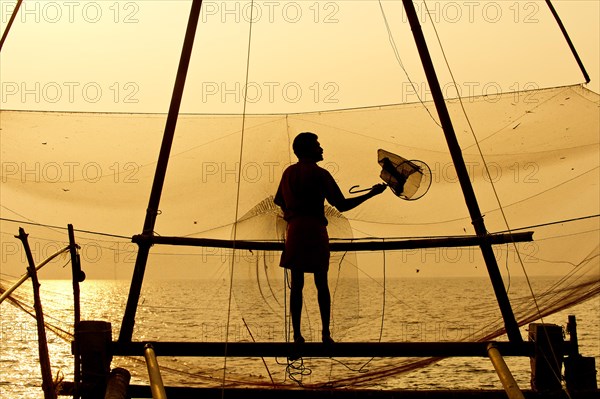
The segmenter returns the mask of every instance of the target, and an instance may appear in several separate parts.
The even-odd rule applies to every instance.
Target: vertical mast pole
[[[513,342],[522,342],[522,338],[505,288],[491,245],[486,238],[488,234],[481,214],[456,135],[450,117],[427,45],[419,21],[414,5],[412,0],[402,0],[426,75],[442,127],[457,174],[476,234],[480,239],[480,247],[504,321],[505,327],[509,340]]]
[[[202,0],[193,0],[191,8],[180,60],[167,119],[151,192],[143,229],[142,235],[151,236],[154,230],[157,215],[173,140],[189,65],[195,36],[201,10]],[[136,312],[151,244],[149,240],[138,243],[139,247],[133,274],[127,303],[118,341],[124,342],[131,341],[134,327]]]

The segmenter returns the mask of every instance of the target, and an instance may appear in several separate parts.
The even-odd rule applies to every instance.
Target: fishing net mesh
[[[377,182],[381,168],[373,158],[379,148],[425,162],[431,167],[431,189],[418,201],[404,202],[387,192],[344,214],[328,208],[329,234],[333,241],[388,240],[473,234],[471,223],[441,130],[419,103],[327,112],[278,115],[180,115],[155,230],[157,235],[280,242],[285,226],[278,208],[271,201],[284,168],[295,161],[290,147],[292,138],[300,131],[315,131],[325,151],[322,166],[330,171],[345,193],[351,185],[369,186]],[[598,294],[598,219],[590,216],[599,215],[598,170],[599,96],[575,85],[535,91],[516,103],[514,95],[468,98],[466,104],[488,166],[487,170],[464,121],[457,116],[455,128],[488,231],[507,231],[497,199],[513,230],[535,230],[534,242],[494,247],[520,325]],[[27,218],[36,257],[65,243],[65,232],[55,227],[68,222],[89,233],[77,233],[88,278],[130,278],[137,248],[124,237],[139,233],[145,213],[166,115],[2,111],[2,206],[3,274],[18,275],[24,262],[14,236],[17,224],[11,220]],[[503,334],[503,325],[491,289],[479,305],[465,311],[473,315],[473,328],[460,329],[462,313],[451,317],[442,304],[460,289],[449,280],[443,291],[433,289],[424,297],[411,297],[412,278],[473,274],[485,277],[485,266],[476,248],[443,248],[432,250],[333,252],[329,278],[332,296],[333,337],[341,341],[400,341],[432,338],[416,331],[423,320],[444,320],[447,337],[472,341],[492,339]],[[190,295],[153,302],[151,285],[145,285],[133,339],[173,339],[169,334],[189,322],[191,309],[209,309],[215,325],[239,324],[244,334],[224,336],[222,330],[208,331],[202,340],[251,340],[247,333],[268,322],[277,327],[269,336],[255,334],[256,340],[289,340],[288,281],[275,251],[169,247],[152,248],[145,277],[211,281],[210,287],[226,295],[217,300]],[[312,374],[303,380],[306,386],[366,386],[435,360],[348,360],[323,366],[322,359],[304,359]],[[164,368],[174,371],[176,382],[193,375],[206,384],[217,382],[222,360],[208,365],[191,360],[181,368],[176,361],[165,361]],[[309,340],[318,340],[320,329],[315,290],[307,278],[303,323]],[[254,359],[230,359],[227,382],[252,385],[272,385],[271,381],[250,378],[243,372]],[[528,275],[550,274],[556,277],[551,285],[533,284],[537,306],[527,286],[514,282],[527,271]],[[165,311],[182,315],[165,329],[152,327]],[[459,115],[459,104],[449,100],[450,114]],[[123,308],[125,288],[116,302],[107,305]],[[274,360],[268,360],[270,370],[282,369]],[[278,374],[277,383],[290,383],[284,375]],[[109,232],[115,236],[98,236],[92,232]],[[493,181],[499,199],[489,186]],[[61,271],[68,279],[69,269]]]

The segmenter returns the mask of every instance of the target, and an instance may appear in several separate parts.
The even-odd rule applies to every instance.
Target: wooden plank
[[[449,389],[431,390],[385,390],[344,388],[340,389],[311,389],[287,386],[278,386],[271,388],[227,388],[223,390],[219,387],[206,388],[186,386],[169,386],[165,388],[169,399],[195,399],[199,398],[208,399],[246,399],[250,398],[273,399],[280,399],[284,397],[288,399],[506,399],[506,393],[502,390],[453,390]],[[530,390],[523,390],[526,399],[567,399],[568,395],[564,391],[538,393]],[[130,385],[128,393],[130,397],[141,398],[152,398],[150,387],[142,385]],[[577,399],[597,399],[598,390],[592,391],[578,392]],[[62,382],[59,395],[70,395],[72,387],[72,382]]]
[[[307,343],[300,345],[282,342],[232,342],[228,343],[220,342],[169,342],[151,342],[157,356],[223,357],[226,350],[229,357],[286,357],[292,355],[308,357],[452,357],[487,357],[487,347],[490,342],[387,342],[383,343],[371,342],[345,342],[328,345],[320,343]],[[532,342],[513,343],[505,342],[494,343],[504,356],[522,356],[529,357],[534,354],[534,347]],[[113,342],[112,353],[116,356],[142,356],[147,342],[118,342]]]

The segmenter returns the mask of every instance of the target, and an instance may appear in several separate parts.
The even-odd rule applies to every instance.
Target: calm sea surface
[[[450,341],[469,340],[497,327],[499,312],[487,278],[422,279],[412,278],[383,281],[357,280],[347,283],[338,282],[332,287],[333,307],[333,337],[339,341]],[[133,340],[160,341],[242,341],[281,342],[287,339],[284,282],[274,281],[259,290],[263,300],[257,300],[251,293],[255,281],[239,282],[230,293],[228,278],[208,281],[147,281],[143,287]],[[165,383],[171,385],[221,386],[223,379],[242,385],[269,385],[272,379],[275,383],[295,384],[291,376],[307,385],[339,380],[367,378],[371,373],[407,363],[398,359],[340,359],[318,358],[304,359],[303,368],[288,374],[286,359],[260,359],[208,358],[160,358]],[[6,301],[0,307],[0,399],[42,398],[35,320]],[[374,379],[367,385],[380,388],[453,389],[502,388],[491,364],[486,358],[453,358],[384,379]],[[85,281],[82,285],[82,319],[111,321],[113,328],[113,339],[117,338],[129,287],[128,281]],[[569,313],[577,316],[581,354],[596,357],[596,365],[600,364],[600,298],[596,298],[543,319],[547,322],[565,326]],[[42,299],[47,322],[72,333],[72,290],[70,281],[42,281]],[[73,365],[69,341],[49,331],[48,336],[53,375],[73,381]],[[308,341],[320,338],[320,325],[311,278],[306,279],[303,332]],[[144,358],[115,358],[112,365],[124,367],[132,372],[132,383],[147,383]],[[508,357],[507,362],[521,388],[529,388],[529,359]],[[522,279],[511,282],[510,294],[516,314],[522,306],[536,307],[519,298],[530,296],[529,288]],[[32,284],[27,283],[16,292],[30,305]],[[552,283],[552,278],[534,279],[534,292],[539,292]],[[522,336],[527,339],[527,328],[523,327]]]

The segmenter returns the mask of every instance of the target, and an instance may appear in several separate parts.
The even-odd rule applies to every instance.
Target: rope
[[[31,221],[20,220],[5,218],[0,217],[0,221],[4,221],[9,222],[21,224],[31,225],[41,227],[51,228],[54,229],[67,230],[67,227],[58,226],[39,223]],[[87,230],[78,229],[74,229],[75,232],[104,236],[116,238],[128,239],[129,241],[131,238],[131,236],[127,236],[102,232]],[[2,207],[14,213],[14,212],[2,205]]]
[[[441,124],[437,121],[425,103],[422,99],[413,81],[410,77],[400,57],[400,55],[392,34],[381,0],[378,0],[379,7],[381,12],[388,35],[389,41],[393,51],[396,59],[399,65],[404,72],[407,79],[410,83],[413,90],[422,106],[423,106],[433,121],[437,126],[441,128]]]
[[[567,223],[571,222],[584,220],[592,218],[596,218],[600,217],[600,213],[595,215],[591,215],[575,218],[566,219],[558,221],[550,222],[546,223],[527,226],[526,227],[514,228],[512,230],[513,232],[521,230],[526,230],[535,228],[540,227],[544,227],[559,224]],[[498,232],[501,233],[510,232],[507,230],[505,231]]]
[[[230,284],[228,300],[227,318],[225,340],[225,347],[223,371],[223,376],[221,394],[222,399],[225,395],[225,385],[227,369],[227,354],[229,338],[229,333],[231,317],[231,309],[233,294],[233,287],[235,259],[238,219],[239,215],[240,193],[241,183],[243,179],[239,178],[237,181],[236,200],[235,215],[233,227],[233,237],[234,241],[230,267]],[[246,115],[248,86],[250,63],[252,36],[254,4],[254,0],[250,4],[250,15],[248,37],[246,66],[244,98],[243,105],[241,133],[238,168],[238,176],[241,176],[242,161],[243,155]]]
[[[383,254],[382,270],[383,276],[383,280],[381,285],[382,289],[382,304],[381,321],[379,334],[378,341],[381,343],[383,335],[385,317],[386,305],[386,292],[387,294],[386,283],[387,274],[386,267],[386,252],[384,249]],[[361,373],[367,372],[366,368],[375,358],[373,357],[370,359],[358,369],[353,371]],[[342,363],[345,366],[350,369],[349,367]]]

